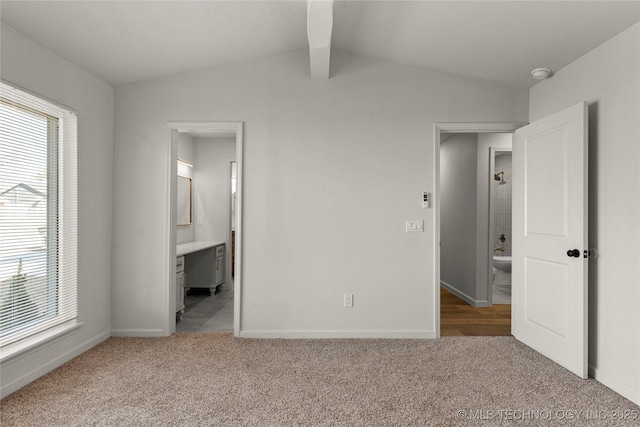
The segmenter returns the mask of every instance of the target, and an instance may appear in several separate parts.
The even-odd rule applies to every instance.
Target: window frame
[[[78,327],[78,302],[77,259],[78,255],[77,188],[77,115],[73,110],[50,101],[38,95],[33,94],[3,80],[0,80],[0,102],[29,113],[45,117],[47,121],[47,202],[46,273],[46,303],[44,316],[26,325],[20,325],[10,332],[0,336],[0,361],[6,359]]]

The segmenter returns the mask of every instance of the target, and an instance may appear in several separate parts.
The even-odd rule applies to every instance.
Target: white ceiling
[[[445,1],[336,1],[334,1],[332,47],[380,59],[439,70],[520,87],[531,87],[536,81],[528,74],[535,67],[561,68],[640,20],[640,1]],[[267,55],[308,48],[305,1],[13,1],[1,0],[0,16],[3,21],[42,45],[115,85]]]

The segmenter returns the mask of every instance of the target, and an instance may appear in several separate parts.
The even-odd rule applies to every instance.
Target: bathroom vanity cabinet
[[[205,242],[193,242],[182,244],[177,246],[177,257],[184,256],[184,270],[186,278],[183,283],[183,288],[208,288],[211,294],[214,294],[218,288],[224,285],[224,270],[225,242],[218,242],[207,241]]]
[[[184,306],[184,293],[185,277],[184,266],[185,256],[178,256],[176,260],[176,289],[175,287],[176,295],[176,317],[178,320],[182,320],[182,316],[184,313],[185,304]]]
[[[214,283],[216,288],[224,284],[224,259],[225,245],[223,244],[215,247],[214,276]]]

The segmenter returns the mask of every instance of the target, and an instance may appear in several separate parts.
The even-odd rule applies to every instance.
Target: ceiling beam
[[[329,75],[331,39],[333,20],[333,0],[307,0],[307,32],[309,44],[310,68],[310,73],[312,78],[328,79]]]

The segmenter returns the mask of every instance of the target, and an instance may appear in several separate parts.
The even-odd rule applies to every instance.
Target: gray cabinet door
[[[224,256],[220,256],[215,258],[215,284],[218,285],[223,283],[224,281]]]

